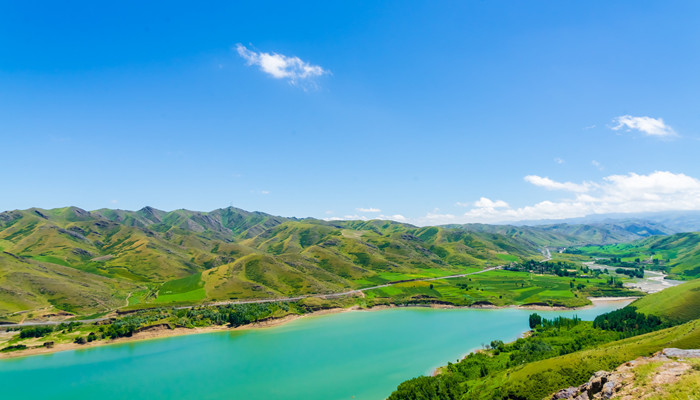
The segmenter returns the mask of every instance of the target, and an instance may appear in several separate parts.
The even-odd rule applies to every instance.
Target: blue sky
[[[2,140],[0,210],[73,205],[87,209],[108,208],[138,209],[147,205],[163,209],[211,210],[231,205],[286,216],[329,218],[388,218],[420,224],[573,217],[592,213],[700,209],[700,25],[700,2],[597,1],[315,2],[259,2],[168,3],[168,7],[130,2],[2,2],[0,6],[0,136]]]

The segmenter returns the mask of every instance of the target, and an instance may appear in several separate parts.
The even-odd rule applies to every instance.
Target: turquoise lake
[[[0,361],[0,384],[4,398],[39,399],[227,399],[334,400],[338,399],[379,400],[386,398],[401,381],[431,372],[434,368],[452,361],[494,339],[513,341],[528,328],[529,310],[507,309],[487,310],[467,309],[394,308],[367,312],[361,311],[303,318],[277,327],[191,335],[112,345]],[[625,306],[623,301],[575,311],[537,311],[545,317],[577,315],[591,321],[595,316]]]

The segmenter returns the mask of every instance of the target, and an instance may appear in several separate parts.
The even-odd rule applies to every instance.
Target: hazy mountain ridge
[[[689,210],[687,211],[668,211],[662,212],[628,213],[597,214],[576,218],[570,218],[554,220],[526,220],[509,223],[510,225],[517,226],[528,226],[537,227],[545,225],[572,224],[570,225],[589,225],[612,224],[632,225],[637,223],[646,224],[653,224],[660,225],[668,230],[668,233],[676,233],[700,231],[700,210]]]
[[[539,247],[554,246],[564,247],[574,245],[597,244],[607,244],[629,242],[655,235],[667,235],[677,232],[663,225],[649,221],[635,220],[624,221],[610,220],[605,223],[579,224],[560,223],[556,224],[531,226],[474,224],[454,225],[445,225],[444,227],[450,229],[461,229],[473,232],[485,232],[504,235],[516,239],[522,240]]]

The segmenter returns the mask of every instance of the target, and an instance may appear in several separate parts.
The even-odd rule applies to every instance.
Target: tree
[[[534,313],[529,316],[529,325],[531,329],[534,329],[536,326],[541,325],[542,321],[542,317],[537,314],[538,313]]]

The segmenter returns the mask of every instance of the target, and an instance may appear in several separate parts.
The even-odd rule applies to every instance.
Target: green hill
[[[212,300],[265,298],[317,293],[329,293],[376,285],[390,281],[451,274],[513,260],[537,257],[541,251],[537,246],[499,234],[432,227],[424,228],[388,221],[331,221],[289,219],[230,207],[209,212],[181,210],[166,212],[147,207],[137,211],[103,209],[90,212],[74,207],[48,210],[35,208],[0,213],[0,251],[4,252],[0,282],[0,293],[6,293],[0,308],[0,315],[54,304],[57,309],[81,313],[98,312],[124,305],[128,305],[194,303]],[[40,282],[36,268],[43,268],[55,284],[49,294],[40,290],[41,284],[30,285],[25,281]],[[30,295],[15,296],[17,288],[25,288]],[[99,296],[92,301],[77,301],[94,297],[99,292]]]
[[[696,279],[677,286],[668,288],[662,291],[646,296],[635,301],[631,306],[637,307],[637,311],[649,315],[655,315],[673,323],[682,323],[700,318],[700,279]]]
[[[600,237],[626,239],[599,226],[590,230],[596,234],[583,234],[589,229],[580,226],[534,228],[477,226],[421,227],[390,221],[332,221],[286,218],[229,207],[208,212],[178,210],[167,212],[148,207],[135,211],[102,209],[90,212],[74,207],[47,210],[35,208],[0,213],[0,251],[6,252],[2,266],[12,264],[12,271],[23,276],[35,276],[38,265],[50,272],[56,284],[52,294],[43,293],[36,287],[31,301],[8,295],[0,305],[0,315],[54,305],[57,309],[85,314],[125,305],[139,307],[155,304],[190,304],[216,300],[270,298],[310,294],[339,292],[407,279],[444,276],[520,260],[540,257],[543,246],[566,245]],[[6,273],[0,281],[0,293],[11,293],[21,286],[15,275],[10,279]],[[83,283],[95,293],[99,291],[95,285],[107,285],[95,301],[79,301]],[[421,291],[409,292],[401,296],[404,300],[427,295]],[[461,298],[466,292],[437,285]],[[569,282],[550,283],[556,287],[567,287]],[[56,301],[61,296],[71,301]]]
[[[625,261],[631,261],[638,258],[645,261],[651,258],[655,259],[653,268],[660,268],[667,272],[672,279],[691,280],[700,277],[700,233],[696,232],[680,233],[667,236],[654,236],[628,243],[600,246],[586,246],[568,251],[595,257],[618,257]]]
[[[630,242],[655,235],[667,235],[675,232],[664,226],[653,222],[638,220],[623,220],[614,222],[583,224],[573,224],[563,223],[546,225],[528,226],[474,224],[456,225],[448,225],[444,227],[455,229],[461,229],[472,232],[495,233],[539,247],[562,247],[588,245],[600,245]]]

